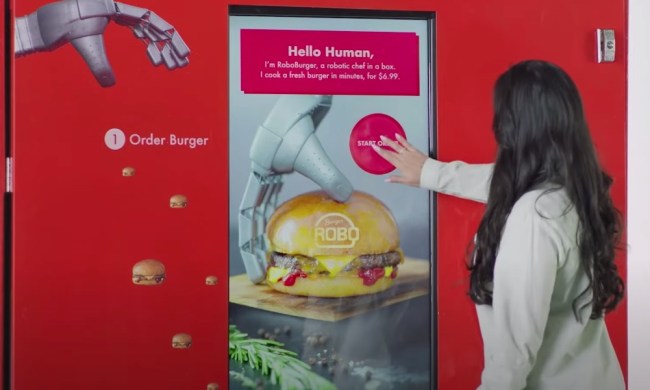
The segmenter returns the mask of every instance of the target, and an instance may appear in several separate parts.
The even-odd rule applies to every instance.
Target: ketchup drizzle
[[[378,268],[360,269],[358,273],[358,276],[363,279],[363,284],[367,286],[371,286],[375,284],[380,278],[385,276],[385,272],[383,267],[376,267]]]
[[[284,277],[283,282],[284,286],[292,286],[295,284],[296,280],[299,277],[304,278],[308,277],[306,273],[300,270],[295,270],[293,271],[292,271]]]

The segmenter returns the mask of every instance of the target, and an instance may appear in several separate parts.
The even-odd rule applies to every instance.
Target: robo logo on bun
[[[318,219],[314,231],[314,238],[315,246],[321,248],[353,248],[359,239],[360,234],[359,230],[348,216],[340,213],[328,213]]]

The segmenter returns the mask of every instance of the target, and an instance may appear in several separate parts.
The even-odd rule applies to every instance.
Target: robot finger
[[[135,25],[137,26],[133,26],[132,30],[133,30],[135,36],[139,39],[145,39],[146,37],[143,30],[143,27],[139,25]]]
[[[146,19],[147,15],[152,12],[147,9],[138,7],[118,2],[115,2],[115,20],[120,24],[131,25],[135,25]]]
[[[156,43],[152,42],[148,44],[147,50],[147,54],[151,62],[156,66],[160,65],[163,61],[163,59],[161,53],[156,44]]]
[[[189,60],[186,58],[181,58],[174,50],[170,50],[170,53],[172,56],[177,65],[177,67],[183,67],[189,64]]]
[[[142,30],[142,32],[145,36],[148,39],[152,42],[156,42],[160,40],[157,36],[153,34],[151,30],[146,27],[145,26]]]
[[[149,11],[149,14],[147,19],[148,21],[154,29],[160,32],[167,32],[174,29],[174,27],[162,18],[152,11]]]
[[[162,48],[161,53],[164,62],[168,69],[174,69],[178,66],[172,55],[170,47],[166,45]]]
[[[172,47],[176,53],[179,57],[183,58],[187,57],[190,53],[190,49],[189,48],[181,37],[177,32],[174,32],[171,39],[171,43]]]
[[[166,41],[171,40],[172,36],[172,34],[167,32],[160,32],[148,26],[149,27],[145,27],[145,30],[148,37],[150,39],[153,41]]]
[[[183,58],[181,59],[180,59],[178,67],[184,67],[188,65],[189,65],[190,62],[188,58]]]

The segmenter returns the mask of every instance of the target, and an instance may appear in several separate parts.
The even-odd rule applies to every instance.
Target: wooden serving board
[[[300,317],[328,321],[336,321],[362,314],[368,311],[429,294],[430,284],[430,262],[406,257],[405,262],[399,266],[398,276],[390,289],[376,294],[355,297],[333,298],[326,298],[295,296],[276,291],[264,284],[255,285],[251,283],[246,274],[237,275],[230,277],[230,302],[259,309]]]

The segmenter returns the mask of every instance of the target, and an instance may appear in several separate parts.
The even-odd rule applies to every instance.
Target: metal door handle
[[[615,49],[616,51],[615,33],[613,29],[596,29],[597,51],[597,63],[608,62],[615,62]]]

